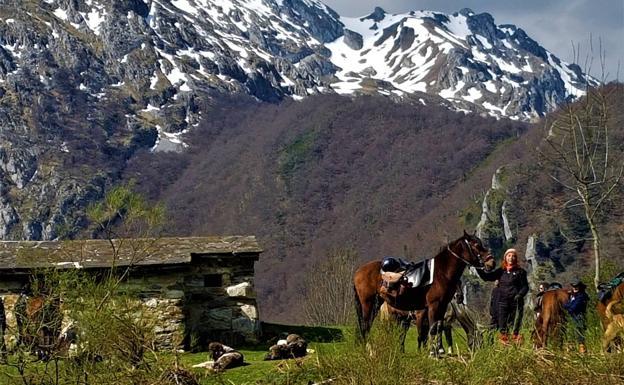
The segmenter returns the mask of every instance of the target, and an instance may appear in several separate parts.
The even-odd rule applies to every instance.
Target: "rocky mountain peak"
[[[372,94],[446,105],[458,110],[521,120],[530,120],[583,93],[589,79],[578,66],[563,63],[516,27],[495,24],[491,14],[477,14],[465,9],[453,15],[424,11],[390,15],[379,7],[363,18],[345,18],[317,0],[56,0],[34,1],[4,1],[0,6],[0,126],[2,130],[0,165],[1,234],[6,238],[54,238],[59,224],[71,229],[80,228],[83,207],[102,193],[129,157],[139,148],[150,148],[154,151],[184,151],[183,135],[199,123],[203,108],[221,93],[244,93],[272,103],[288,98],[299,100],[310,95],[333,93],[352,95]]]
[[[367,16],[361,18],[360,20],[371,20],[375,22],[379,22],[383,20],[385,18],[386,14],[385,10],[380,7],[375,7],[373,12]]]

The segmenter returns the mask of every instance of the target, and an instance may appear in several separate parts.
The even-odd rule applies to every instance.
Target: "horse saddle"
[[[394,257],[385,257],[382,262],[382,268],[381,273],[384,286],[389,289],[394,288],[402,284],[405,286],[413,288],[425,286],[432,284],[433,280],[434,264],[434,259],[426,259],[417,263],[404,261],[403,259]]]
[[[551,291],[561,289],[563,289],[563,285],[561,283],[557,282],[553,282],[549,284],[547,289],[544,291]]]
[[[620,285],[624,280],[624,271],[615,277],[607,283],[600,284],[598,287],[598,299],[604,303],[610,298],[612,293],[613,289]]]

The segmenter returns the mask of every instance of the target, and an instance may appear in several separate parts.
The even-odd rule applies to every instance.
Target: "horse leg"
[[[405,342],[407,333],[411,323],[411,320],[409,315],[405,316],[403,316],[399,318],[399,322],[401,326],[400,342],[401,350],[402,353],[405,353]]]
[[[549,331],[550,317],[547,315],[542,318],[541,332],[539,333],[541,346],[539,347],[545,348],[547,347],[548,337]]]
[[[427,315],[425,311],[420,311],[416,316],[416,323],[418,334],[418,349],[420,350],[421,348],[426,346],[428,338],[429,328],[428,320]]]
[[[443,327],[444,334],[447,344],[448,349],[447,349],[449,354],[452,354],[453,341],[452,334],[452,328],[450,324],[444,324]]]
[[[617,335],[618,331],[613,322],[607,326],[607,327],[604,333],[602,346],[604,351],[606,352],[610,352],[610,345]]]
[[[464,305],[456,312],[456,318],[462,328],[466,334],[468,346],[472,350],[476,349],[481,343],[481,337],[478,331],[477,325],[468,312]]]
[[[430,355],[437,357],[440,355],[445,353],[442,343],[443,322],[444,321],[440,320],[434,322],[430,329],[430,334],[432,338],[430,349]]]
[[[432,338],[430,353],[436,357],[440,355],[445,353],[442,343],[441,335],[443,330],[443,321],[444,313],[440,314],[440,310],[439,303],[434,303],[429,305],[428,312],[428,319],[431,326],[430,330],[430,334]]]

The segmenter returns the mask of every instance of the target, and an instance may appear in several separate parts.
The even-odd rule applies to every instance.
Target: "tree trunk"
[[[596,290],[600,282],[600,236],[595,224],[593,220],[590,220],[589,223],[592,234],[593,240],[593,247],[595,262],[595,272],[594,283]]]
[[[592,234],[593,244],[593,250],[595,262],[595,268],[594,285],[597,290],[600,280],[600,236],[595,222],[591,212],[591,208],[587,201],[586,201],[584,205],[585,211],[585,215],[589,225]]]

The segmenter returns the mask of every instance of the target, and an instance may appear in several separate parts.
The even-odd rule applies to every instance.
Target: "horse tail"
[[[356,312],[357,320],[357,327],[358,331],[357,335],[363,340],[365,336],[363,314],[362,306],[357,290],[356,286],[355,285],[353,286],[354,292],[354,303]]]

